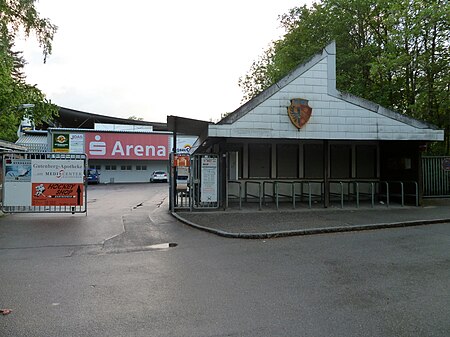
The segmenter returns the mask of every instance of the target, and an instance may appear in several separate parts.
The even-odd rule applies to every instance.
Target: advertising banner
[[[4,199],[3,206],[81,206],[83,205],[84,181],[84,159],[4,159],[4,172],[5,176],[4,185]]]
[[[53,133],[52,136],[52,152],[66,153],[70,152],[69,134],[67,133]]]
[[[188,155],[175,155],[173,159],[173,166],[176,167],[189,167],[190,165],[190,156]]]
[[[75,134],[71,133],[69,137],[69,152],[72,153],[84,153],[85,146],[84,141],[84,134]]]
[[[5,182],[31,182],[31,160],[27,159],[12,159],[6,161],[5,166]]]
[[[81,183],[74,184],[62,183],[32,183],[32,206],[82,206],[83,202],[83,195],[84,185]]]
[[[32,161],[32,182],[41,183],[83,183],[84,169],[84,160],[43,160],[37,159]]]
[[[169,160],[169,136],[157,134],[144,134],[100,132],[90,132],[85,134],[85,151],[89,159],[121,159],[144,160]]]

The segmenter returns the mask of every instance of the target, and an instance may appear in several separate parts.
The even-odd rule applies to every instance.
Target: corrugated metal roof
[[[47,145],[47,134],[37,135],[27,134],[23,134],[16,142],[16,144],[22,145],[25,144],[43,144]]]
[[[0,140],[0,152],[19,151],[26,151],[26,148],[20,145],[6,141],[2,140]]]
[[[25,134],[20,137],[16,142],[16,144],[26,147],[27,151],[32,152],[49,152],[48,145],[47,137],[47,133],[43,134]]]

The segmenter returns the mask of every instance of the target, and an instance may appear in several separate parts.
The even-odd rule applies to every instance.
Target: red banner
[[[83,197],[84,185],[80,183],[32,183],[32,206],[83,206]]]
[[[173,166],[176,167],[189,167],[190,165],[190,159],[189,155],[175,155],[174,158]]]
[[[169,156],[169,139],[168,135],[154,134],[144,134],[100,132],[86,132],[85,137],[85,151],[89,159],[117,159],[150,160],[168,160]]]

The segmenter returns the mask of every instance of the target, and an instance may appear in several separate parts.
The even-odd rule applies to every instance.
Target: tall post
[[[329,141],[324,139],[323,144],[323,167],[324,173],[323,171],[324,183],[324,208],[328,208],[330,203],[330,191],[329,174],[330,170],[329,169],[330,164],[329,161]]]
[[[177,120],[176,116],[174,120],[173,141],[172,153],[170,156],[169,161],[170,183],[170,208],[173,212],[174,211],[176,204],[177,189],[176,184],[177,177],[176,175],[177,173],[174,166],[173,167],[174,157],[176,153],[177,141]]]

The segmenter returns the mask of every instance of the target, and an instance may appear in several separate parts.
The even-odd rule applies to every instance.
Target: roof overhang
[[[214,123],[210,122],[199,120],[175,116],[169,115],[171,116],[167,116],[167,129],[178,134],[178,133],[186,135],[191,135],[200,137],[206,133],[208,129],[208,125],[212,124]]]
[[[139,120],[121,118],[90,113],[67,108],[63,107],[59,107],[59,116],[54,118],[56,122],[57,126],[67,128],[79,128],[94,129],[94,124],[97,123],[121,124],[132,125],[140,125],[153,126],[154,131],[166,131],[166,124],[164,123],[150,122]]]
[[[13,143],[6,141],[0,140],[0,153],[9,152],[19,151],[20,152],[24,152],[28,149],[26,147]]]

